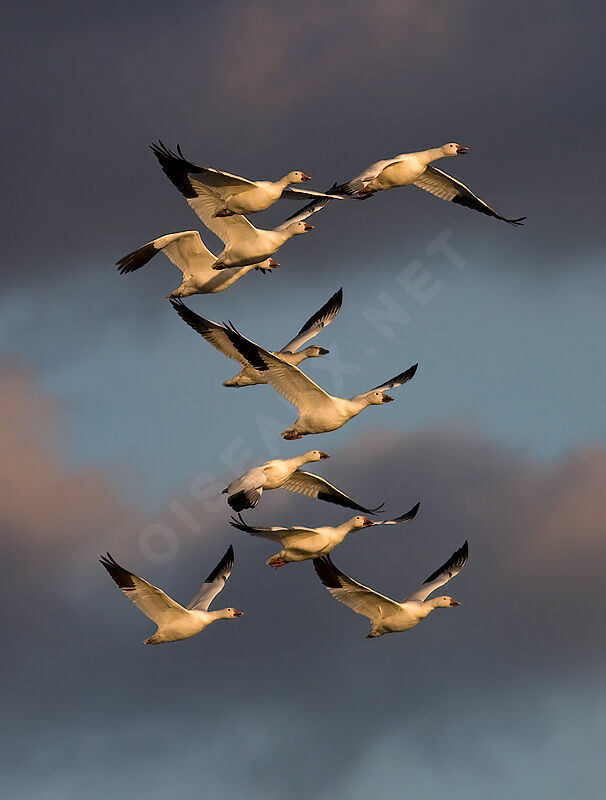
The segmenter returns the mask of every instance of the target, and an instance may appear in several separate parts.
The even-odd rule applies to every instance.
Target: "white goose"
[[[231,573],[234,560],[234,549],[230,546],[221,560],[203,583],[199,592],[185,608],[168,596],[165,592],[120,566],[109,553],[100,559],[100,563],[106,568],[111,577],[127,597],[149,618],[158,625],[156,632],[145,640],[145,644],[156,644],[189,638],[199,633],[214,621],[234,618],[244,613],[233,608],[208,611],[210,604],[224,586]]]
[[[385,394],[386,390],[401,386],[412,379],[417,369],[417,364],[386,382],[368,391],[356,395],[349,399],[331,396],[295,366],[255,344],[238,333],[235,329],[224,329],[233,345],[252,366],[266,377],[268,383],[299,411],[299,417],[291,427],[282,433],[282,437],[287,440],[298,439],[305,435],[323,433],[338,429],[370,405],[377,405],[391,402],[393,398]]]
[[[225,327],[202,317],[194,312],[179,300],[171,300],[173,307],[184,321],[224,355],[241,363],[244,367],[237,375],[222,384],[227,387],[241,387],[267,383],[266,378],[251,366],[232,344]],[[330,351],[317,346],[309,346],[300,351],[301,346],[318,334],[323,328],[330,324],[340,310],[342,302],[342,289],[339,289],[317,312],[304,323],[297,335],[276,354],[289,364],[298,365],[307,358],[323,356]]]
[[[223,201],[195,177],[187,173],[178,176],[167,171],[168,176],[180,192],[185,196],[188,203],[207,228],[213,232],[224,243],[224,249],[215,259],[213,269],[220,270],[259,263],[268,259],[294,235],[304,234],[314,229],[303,221],[331,201],[331,197],[319,197],[272,230],[257,229],[244,215],[217,216],[224,206]]]
[[[146,265],[157,253],[162,252],[183,274],[182,282],[179,287],[169,294],[168,298],[188,297],[194,294],[216,293],[226,289],[253,269],[257,269],[263,272],[273,269],[279,266],[272,258],[259,264],[252,264],[218,272],[211,268],[217,258],[204,245],[197,230],[184,232],[168,234],[151,241],[120,259],[117,264],[120,274],[131,273]]]
[[[409,630],[430,614],[434,609],[461,605],[459,602],[448,596],[440,596],[429,600],[425,599],[438,588],[446,583],[462,569],[468,559],[468,545],[467,540],[462,547],[453,553],[449,560],[427,578],[417,591],[401,602],[395,601],[357,582],[338,569],[327,555],[313,561],[314,567],[321,581],[334,598],[348,606],[358,614],[368,617],[371,623],[371,630],[366,638],[375,638],[385,634]]]
[[[232,518],[230,524],[238,530],[278,542],[282,545],[282,549],[276,554],[267,560],[266,564],[277,569],[293,562],[298,562],[318,558],[331,552],[337,545],[341,543],[347,534],[352,531],[380,525],[391,525],[411,521],[415,516],[421,503],[417,503],[410,511],[392,520],[380,521],[374,521],[362,516],[356,516],[336,527],[326,526],[316,528],[298,527],[252,527],[246,524],[240,515],[238,519]]]
[[[311,450],[299,456],[288,459],[274,459],[251,469],[231,483],[223,492],[228,494],[228,502],[232,509],[238,512],[248,508],[256,507],[264,491],[281,488],[366,513],[376,513],[383,504],[372,509],[361,506],[323,478],[299,469],[305,464],[327,459],[329,455],[317,450]]]
[[[303,190],[294,188],[286,189],[289,184],[310,181],[311,177],[300,171],[292,171],[277,181],[254,181],[212,168],[197,165],[185,159],[178,145],[176,153],[170,150],[161,142],[149,146],[160,164],[163,171],[184,196],[191,198],[197,197],[199,187],[215,195],[220,204],[214,213],[214,217],[221,217],[259,212],[268,208],[281,197],[292,199],[314,199],[325,197],[342,198],[337,195],[331,195],[321,192]]]
[[[370,196],[375,192],[413,184],[441,199],[462,205],[513,225],[521,225],[526,217],[508,219],[502,216],[476,195],[464,184],[431,165],[435,161],[443,158],[463,155],[469,153],[469,148],[455,143],[449,143],[440,147],[400,155],[374,163],[350,181],[331,188],[331,193],[338,193],[362,199]]]

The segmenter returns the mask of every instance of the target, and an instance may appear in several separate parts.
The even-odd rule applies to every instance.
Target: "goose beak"
[[[460,606],[461,604],[461,603],[453,599],[451,599],[450,606]]]
[[[306,223],[304,223],[304,230],[305,232],[309,231],[314,230],[314,226],[310,225],[309,225]]]
[[[268,265],[273,268],[277,268],[281,266],[280,264],[271,258],[270,258],[268,262]]]
[[[375,521],[371,520],[367,518],[364,518],[363,523],[363,527],[369,527],[375,525]]]
[[[394,398],[388,395],[384,394],[383,397],[382,402],[385,403],[393,402]]]
[[[245,613],[243,612],[238,610],[234,610],[234,617],[241,616]]]
[[[457,149],[457,155],[464,155],[469,153],[469,147],[463,146],[458,146]]]
[[[303,182],[305,182],[311,180],[311,177],[304,173],[303,172],[301,177]]]
[[[330,351],[328,349],[322,348],[318,348],[319,354],[319,355],[323,356],[324,355],[329,354]]]
[[[322,460],[330,458],[329,454],[323,453],[325,452],[320,452],[320,460]]]

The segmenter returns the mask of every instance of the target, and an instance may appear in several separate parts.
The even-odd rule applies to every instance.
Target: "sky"
[[[601,502],[606,475],[602,209],[600,181],[594,175],[605,111],[600,100],[604,11],[600,3],[360,2],[293,5],[243,1],[218,4],[103,3],[7,4],[0,54],[4,69],[5,146],[0,340],[3,564],[4,692],[3,770],[10,798],[120,797],[143,792],[151,798],[213,791],[222,797],[402,796],[565,798],[572,790],[595,794],[605,778],[601,755],[606,705],[601,567],[605,553]],[[261,345],[277,350],[340,285],[344,292],[343,310],[316,341],[331,354],[306,363],[307,372],[330,392],[352,396],[419,362],[418,372],[387,407],[371,408],[341,430],[292,444],[278,436],[295,418],[294,410],[268,386],[231,391],[220,384],[238,370],[184,325],[164,299],[180,276],[162,255],[136,274],[120,276],[113,265],[123,254],[164,233],[198,228],[209,248],[219,247],[164,176],[146,145],[161,138],[197,162],[256,178],[275,178],[295,168],[311,174],[313,189],[348,179],[376,159],[454,141],[470,146],[470,155],[439,164],[508,217],[528,216],[524,228],[512,227],[409,188],[382,193],[363,203],[333,203],[312,219],[316,230],[285,245],[275,273],[248,275],[224,293],[189,298],[191,308],[216,321],[228,319]],[[342,570],[396,598],[404,597],[468,538],[470,562],[447,590],[463,604],[405,634],[366,641],[367,621],[332,600],[307,563],[271,573],[264,564],[272,547],[232,530],[221,488],[254,463],[303,452],[309,445],[331,453],[320,472],[365,505],[385,501],[389,515],[422,503],[412,525],[351,535],[333,556]],[[104,551],[185,603],[231,542],[236,550],[236,567],[221,599],[246,615],[185,642],[145,649],[152,625],[122,597],[96,560]],[[336,524],[348,516],[337,507],[273,491],[247,519],[254,524]],[[284,200],[254,220],[271,227],[296,209]]]

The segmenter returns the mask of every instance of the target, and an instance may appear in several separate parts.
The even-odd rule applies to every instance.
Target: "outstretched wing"
[[[295,188],[290,186],[290,188],[284,189],[281,196],[287,199],[297,200],[310,199],[314,200],[319,198],[338,199],[340,200],[345,199],[341,194],[331,194],[329,189],[327,192],[320,192]]]
[[[172,306],[182,319],[194,330],[204,338],[220,352],[227,357],[236,361],[245,366],[249,363],[247,361],[238,350],[234,347],[228,335],[226,328],[210,320],[204,318],[196,313],[183,303],[181,299],[175,299],[171,298],[170,301]]]
[[[429,576],[418,590],[407,598],[406,601],[414,601],[423,602],[433,592],[452,578],[457,575],[466,563],[468,558],[468,542],[466,540],[463,546],[453,553],[453,554],[441,567]]]
[[[246,524],[240,514],[236,517],[232,517],[230,523],[234,528],[252,535],[269,539],[273,541],[281,542],[284,537],[300,534],[317,534],[314,529],[302,527],[252,527]]]
[[[123,592],[137,607],[142,613],[159,625],[166,616],[186,611],[183,607],[167,595],[165,592],[120,566],[108,552],[106,557],[100,557],[100,562],[106,569],[114,581]]]
[[[376,391],[384,391],[401,386],[410,381],[414,376],[418,368],[418,364],[415,364],[405,371],[399,374],[390,380],[381,384],[366,392],[359,394],[350,399],[357,400]]]
[[[400,609],[399,603],[359,583],[348,576],[336,567],[328,555],[312,560],[316,572],[321,581],[335,599],[351,608],[355,612],[368,618],[373,622]]]
[[[223,588],[232,571],[234,560],[234,554],[233,547],[230,545],[223,557],[206,579],[202,585],[199,591],[186,608],[207,611],[212,601]]]
[[[291,341],[282,348],[280,352],[294,353],[308,341],[319,333],[322,329],[330,324],[339,312],[341,308],[343,296],[343,291],[341,287],[319,310],[306,321],[297,334]]]
[[[375,508],[367,508],[360,505],[334,486],[324,479],[316,475],[298,469],[282,484],[282,488],[314,498],[366,513],[374,513],[382,509],[383,503]]]
[[[155,239],[123,257],[116,264],[120,274],[126,274],[137,270],[144,266],[161,250],[177,268],[183,273],[184,277],[192,276],[199,272],[207,271],[217,258],[206,247],[200,237],[198,231],[187,231],[165,235]]]
[[[420,502],[419,502],[414,506],[407,512],[403,514],[396,518],[389,520],[381,520],[373,521],[373,525],[391,525],[403,523],[413,520],[416,516],[420,506]]]
[[[293,223],[303,221],[313,214],[322,209],[331,201],[331,197],[320,197],[305,206],[301,209],[290,216],[281,224],[274,229],[277,231],[283,230]]]
[[[320,403],[331,402],[332,398],[326,392],[294,365],[288,364],[278,357],[260,347],[250,340],[240,334],[233,328],[226,328],[226,332],[234,346],[252,367],[261,372],[271,386],[291,403],[300,410],[304,407],[316,406]]]
[[[523,224],[524,217],[509,219],[502,216],[476,195],[464,184],[435,167],[428,165],[424,172],[412,184],[441,199],[462,205],[513,225],[519,226]]]
[[[177,145],[177,152],[172,151],[160,140],[158,144],[152,143],[150,148],[158,160],[163,171],[180,192],[187,197],[196,193],[190,179],[193,178],[206,187],[226,196],[253,188],[257,185],[254,181],[216,169],[195,164],[185,159],[179,145]]]

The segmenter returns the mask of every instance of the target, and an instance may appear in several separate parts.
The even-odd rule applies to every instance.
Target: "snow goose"
[[[413,627],[435,609],[461,605],[449,596],[440,596],[426,601],[429,595],[456,575],[464,567],[468,557],[468,541],[464,545],[453,554],[448,561],[426,579],[420,588],[402,602],[398,602],[378,593],[354,580],[338,569],[327,554],[313,561],[314,567],[321,581],[334,598],[348,606],[358,614],[368,617],[371,623],[371,630],[366,638],[375,638],[387,633],[393,633],[408,630]]]
[[[431,165],[433,161],[443,158],[463,155],[469,152],[469,148],[455,143],[449,143],[442,146],[422,151],[403,154],[372,164],[352,180],[331,188],[332,192],[363,199],[379,191],[386,190],[401,186],[414,185],[441,199],[462,205],[513,225],[521,225],[526,217],[509,219],[502,216],[476,195],[464,184]]]
[[[120,566],[109,553],[100,559],[100,563],[106,568],[112,579],[137,608],[157,625],[157,631],[145,640],[145,644],[156,644],[189,638],[199,633],[216,620],[231,619],[244,613],[233,608],[208,611],[210,604],[224,586],[231,573],[234,560],[234,549],[230,546],[221,560],[203,583],[199,592],[185,608],[168,596],[165,592]]]
[[[160,142],[149,145],[165,174],[186,198],[197,198],[200,191],[212,193],[218,199],[218,207],[214,213],[214,217],[223,217],[238,214],[250,214],[267,209],[282,196],[291,199],[316,199],[326,197],[344,199],[338,195],[331,195],[324,193],[293,188],[287,189],[288,184],[310,181],[310,177],[301,171],[292,171],[277,181],[254,181],[212,168],[197,165],[185,159],[178,145],[176,154]]]
[[[131,273],[146,265],[157,253],[162,252],[183,274],[182,284],[167,296],[170,298],[188,297],[194,294],[216,293],[226,289],[254,268],[264,272],[280,266],[271,259],[259,264],[252,264],[218,272],[211,268],[217,258],[204,245],[197,231],[186,231],[166,235],[151,241],[120,259],[117,264],[120,274]]]
[[[288,459],[274,459],[251,469],[231,483],[223,492],[228,494],[228,502],[232,509],[238,512],[248,508],[256,507],[264,491],[281,488],[366,513],[376,513],[383,504],[372,509],[361,506],[320,476],[299,469],[305,464],[327,459],[329,455],[318,450],[311,450],[299,456]]]
[[[410,521],[415,517],[420,504],[418,502],[410,511],[392,520],[374,521],[359,515],[352,518],[336,527],[325,526],[316,528],[299,527],[252,527],[246,524],[240,515],[236,518],[232,518],[230,524],[238,530],[281,543],[282,548],[279,552],[267,560],[266,564],[277,569],[291,562],[298,562],[318,558],[329,553],[352,531],[380,525],[392,525]]]
[[[386,390],[401,386],[412,379],[417,369],[417,364],[386,382],[368,391],[356,395],[349,399],[331,396],[307,376],[297,367],[288,363],[280,356],[270,353],[244,337],[232,328],[224,329],[233,345],[252,366],[266,377],[268,383],[299,411],[299,417],[291,427],[282,433],[282,437],[288,440],[301,438],[303,435],[323,433],[340,428],[367,407],[391,402],[393,398],[385,394]]]
[[[251,366],[232,344],[225,327],[202,317],[194,312],[179,300],[171,300],[173,307],[185,322],[224,355],[241,363],[244,367],[237,375],[222,384],[227,387],[241,387],[267,383],[266,378]],[[307,358],[323,356],[330,351],[317,346],[309,346],[299,351],[300,347],[316,335],[326,326],[330,324],[340,310],[342,301],[342,289],[339,289],[315,314],[306,321],[296,336],[276,354],[288,363],[298,365]]]

